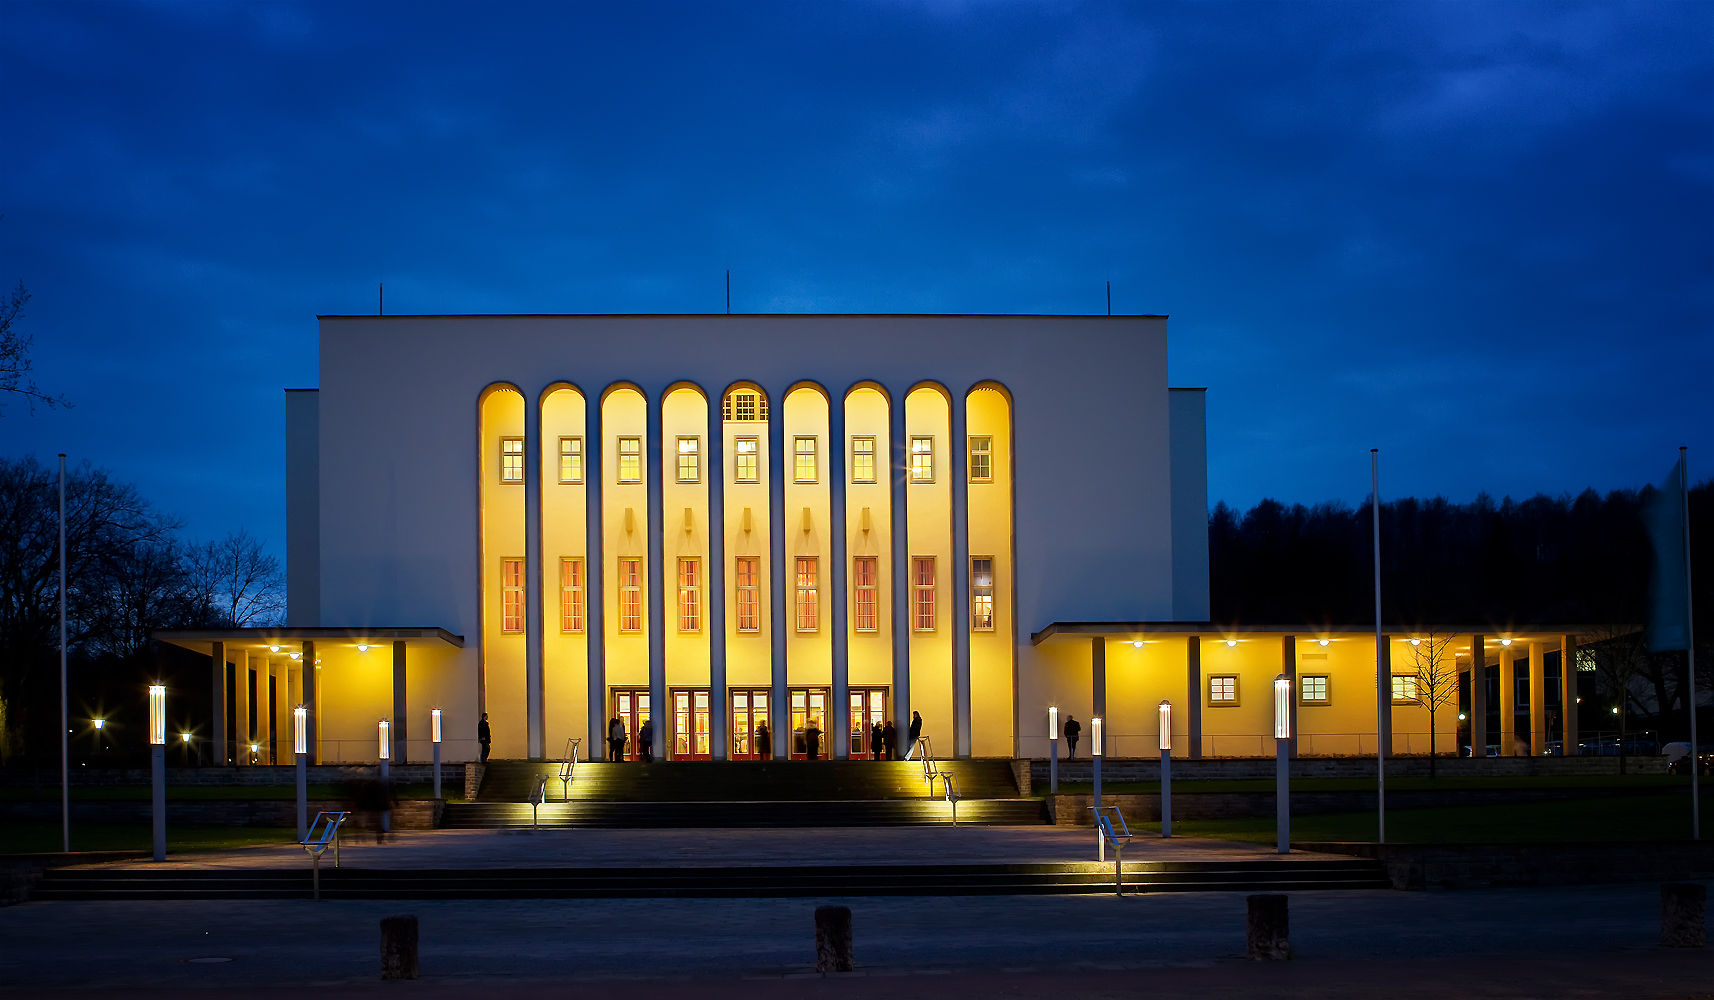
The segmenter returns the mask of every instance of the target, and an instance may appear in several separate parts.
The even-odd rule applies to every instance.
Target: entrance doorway
[[[672,691],[674,734],[672,759],[709,759],[711,754],[709,729],[710,721],[710,695],[708,689],[690,689]]]
[[[643,722],[651,719],[649,689],[614,689],[612,693],[613,703],[613,716],[619,719],[624,727],[626,742],[621,759],[639,761],[644,759],[637,735]],[[657,732],[656,743],[661,742]]]
[[[754,760],[771,756],[771,748],[762,746],[755,738],[757,727],[768,724],[770,693],[767,689],[734,689],[730,691],[732,736],[731,758]]]
[[[875,725],[884,726],[887,718],[887,690],[883,688],[871,689],[853,689],[849,691],[850,744],[849,759],[878,759],[872,749],[871,732]]]
[[[791,712],[792,738],[790,755],[792,759],[822,759],[828,757],[828,738],[829,718],[827,709],[829,694],[827,689],[789,689]]]

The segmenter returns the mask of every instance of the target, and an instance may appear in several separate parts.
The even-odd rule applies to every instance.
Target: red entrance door
[[[673,706],[674,737],[672,759],[710,759],[710,726],[709,692],[706,688],[672,691]]]
[[[763,759],[771,756],[771,751],[757,735],[758,731],[772,724],[768,722],[769,694],[768,689],[733,689],[731,693],[732,759]]]
[[[850,744],[849,755],[851,759],[876,759],[871,736],[874,725],[884,725],[887,715],[887,691],[883,688],[871,689],[852,689],[849,693]]]
[[[643,761],[642,749],[637,736],[643,722],[651,719],[650,706],[650,692],[646,689],[614,689],[613,694],[613,716],[618,718],[624,727],[626,739],[622,760]],[[660,738],[657,732],[655,741],[658,749]]]

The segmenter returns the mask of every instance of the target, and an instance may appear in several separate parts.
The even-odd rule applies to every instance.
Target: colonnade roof
[[[1153,636],[1184,636],[1201,635],[1211,637],[1295,635],[1310,641],[1320,638],[1373,636],[1377,630],[1373,623],[1340,625],[1237,625],[1207,621],[1199,622],[1167,621],[1163,622],[1055,622],[1029,636],[1034,646],[1056,636],[1104,636],[1137,639]],[[1463,623],[1419,623],[1415,624],[1383,623],[1380,632],[1395,637],[1409,637],[1433,633],[1443,635],[1481,635],[1497,639],[1558,643],[1563,636],[1584,636],[1598,632],[1604,636],[1619,635],[1640,631],[1644,626],[1629,624],[1548,624],[1534,623],[1516,627]]]
[[[461,649],[465,644],[464,637],[436,626],[377,627],[263,627],[197,630],[165,630],[152,632],[150,638],[207,654],[209,642],[222,642],[236,648],[263,648],[290,643],[317,642],[379,645],[396,641],[417,645],[443,645]]]

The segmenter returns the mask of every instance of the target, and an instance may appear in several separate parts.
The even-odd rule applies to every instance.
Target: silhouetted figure
[[[480,748],[480,761],[485,764],[489,758],[491,747],[491,731],[487,713],[483,713],[480,718],[477,729],[477,736]]]
[[[913,711],[912,718],[909,728],[909,743],[907,751],[907,755],[914,751],[920,738],[923,724],[920,713]]]
[[[613,717],[609,725],[607,742],[609,749],[609,760],[614,761],[623,761],[625,746],[627,739],[626,731],[622,721],[619,717]]]
[[[870,751],[873,759],[880,760],[885,759],[886,753],[884,730],[881,723],[875,722],[870,733]]]
[[[1068,713],[1064,728],[1064,734],[1067,741],[1069,750],[1068,759],[1075,757],[1075,753],[1082,726]]]
[[[757,722],[754,733],[754,746],[756,754],[763,760],[770,760],[772,755],[771,734],[766,721]]]
[[[805,732],[805,741],[806,757],[809,761],[818,759],[821,734],[817,721],[812,718],[808,722]]]
[[[638,736],[638,748],[645,762],[653,762],[653,750],[652,743],[654,733],[652,719],[643,721]]]
[[[896,745],[897,737],[897,730],[893,721],[888,719],[883,728],[883,753],[886,759],[897,759]]]

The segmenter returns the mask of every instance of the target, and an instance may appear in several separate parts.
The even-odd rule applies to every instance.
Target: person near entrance
[[[616,716],[611,719],[608,731],[609,760],[614,761],[623,761],[627,738],[624,725],[620,718]]]
[[[1069,758],[1075,758],[1076,747],[1081,733],[1081,725],[1068,713],[1064,728],[1064,734],[1068,744]]]
[[[869,735],[871,757],[876,760],[885,759],[885,736],[883,727],[880,722],[875,722]]]
[[[654,732],[651,718],[642,722],[638,735],[638,748],[645,763],[653,762],[653,749],[652,745]]]
[[[477,736],[480,748],[480,761],[485,764],[489,758],[491,746],[491,731],[487,713],[482,713],[477,728]]]
[[[766,721],[757,721],[753,735],[754,745],[754,750],[760,759],[765,760],[771,759],[772,752],[771,743],[771,734]]]
[[[906,752],[907,757],[914,752],[920,739],[923,724],[920,713],[913,711],[908,733],[909,737],[909,747]]]
[[[822,734],[816,719],[812,717],[808,720],[805,732],[805,740],[806,760],[818,760],[820,739]]]
[[[882,753],[885,759],[897,759],[896,748],[897,730],[893,721],[889,719],[885,723],[882,730]]]

